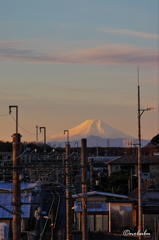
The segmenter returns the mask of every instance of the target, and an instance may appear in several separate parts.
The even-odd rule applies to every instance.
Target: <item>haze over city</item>
[[[141,131],[143,139],[150,139],[158,134],[158,28],[158,1],[143,0],[139,1],[135,0],[131,1],[123,0],[118,1],[104,0],[97,1],[93,0],[85,1],[61,0],[49,1],[35,0],[19,1],[0,1],[0,31],[1,35],[0,58],[1,63],[0,72],[0,141],[12,141],[11,135],[15,132],[15,109],[12,109],[12,115],[9,115],[9,105],[18,105],[19,132],[22,136],[22,141],[36,141],[36,130],[35,126],[46,127],[47,137],[60,134],[66,129],[70,129],[89,119],[98,119],[131,136],[137,137],[137,70],[138,66],[141,92],[141,108],[145,108],[147,104],[156,104],[156,111],[149,114],[143,113],[141,121],[142,126]],[[43,141],[43,134],[39,135],[39,140]]]

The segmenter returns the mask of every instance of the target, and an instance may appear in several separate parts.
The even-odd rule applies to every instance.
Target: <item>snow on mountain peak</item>
[[[89,119],[75,127],[70,129],[69,132],[69,136],[70,140],[78,140],[82,138],[86,138],[92,135],[94,136],[98,136],[104,138],[132,138],[132,137],[112,127],[105,123],[100,120],[94,119]],[[62,134],[58,134],[60,135],[54,135],[50,137],[50,140],[53,140],[60,141],[61,138],[61,141],[65,140],[64,139],[64,135]]]

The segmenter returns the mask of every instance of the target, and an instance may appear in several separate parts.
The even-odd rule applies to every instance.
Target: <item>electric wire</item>
[[[34,135],[35,137],[36,134],[31,133],[26,130],[19,124],[18,125],[22,130],[31,135]],[[11,115],[13,114],[7,114],[10,115],[15,122],[16,122],[15,118]],[[50,140],[50,138],[46,136],[46,138]],[[44,137],[44,135],[41,131],[40,134],[42,134]],[[41,141],[42,143],[42,140]]]
[[[17,159],[22,156],[23,156],[26,151],[28,151],[28,149],[24,149],[26,150],[20,155],[16,158],[14,159]]]
[[[43,237],[46,227],[48,220],[49,219],[46,219],[42,232],[41,232],[39,240],[41,240]],[[55,199],[54,194],[52,194],[53,196],[53,198],[50,209],[49,210],[49,215],[50,215],[52,207],[54,203]]]
[[[37,135],[32,133],[31,133],[26,130],[20,125],[18,123],[18,125],[22,130],[31,135]],[[10,115],[15,122],[16,122],[15,118],[11,115],[13,114],[10,114]]]

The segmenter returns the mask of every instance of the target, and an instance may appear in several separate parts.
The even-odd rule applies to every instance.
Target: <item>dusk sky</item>
[[[9,105],[18,105],[19,132],[22,136],[22,141],[35,141],[36,125],[46,128],[47,137],[61,133],[66,129],[72,128],[88,119],[99,119],[113,127],[134,137],[138,135],[137,116],[137,69],[139,65],[141,96],[141,108],[146,108],[147,104],[156,104],[156,112],[144,113],[141,118],[141,133],[143,139],[150,139],[158,134],[158,33],[158,0],[71,0],[4,0],[0,0],[0,87],[0,141],[12,141],[11,135],[15,132],[15,108],[10,116],[9,111]],[[43,140],[43,135],[39,134],[39,140]]]

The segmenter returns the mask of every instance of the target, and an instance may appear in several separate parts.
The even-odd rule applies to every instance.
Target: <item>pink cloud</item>
[[[125,29],[120,29],[106,28],[103,28],[99,29],[100,31],[113,33],[114,34],[124,34],[136,36],[140,37],[149,38],[157,39],[159,37],[157,36],[159,35],[150,33],[142,32],[133,31]]]
[[[52,54],[48,53],[41,53],[28,49],[24,49],[16,47],[3,47],[5,46],[0,47],[0,53],[1,61],[20,61],[34,63],[39,63],[62,64],[85,64],[108,65],[140,65],[146,66],[148,65],[156,67],[158,59],[158,53],[154,51],[140,48],[133,46],[123,45],[119,45],[116,44],[112,45],[107,45],[98,47],[81,49],[76,49],[69,52]]]

